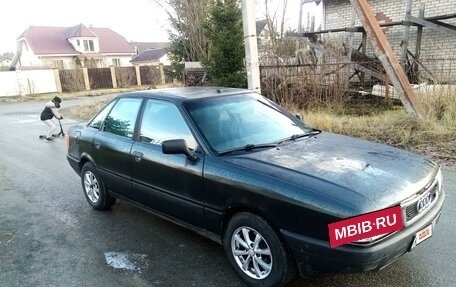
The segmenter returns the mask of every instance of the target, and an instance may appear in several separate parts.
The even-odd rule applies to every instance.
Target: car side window
[[[115,101],[113,101],[108,105],[95,116],[89,124],[89,126],[93,128],[98,129],[102,126],[103,122],[106,117],[106,116],[110,111],[115,103]]]
[[[117,102],[105,120],[104,127],[104,131],[118,135],[127,137],[132,138],[136,121],[140,106],[141,106],[142,99],[138,98],[124,98],[117,101]]]
[[[197,146],[196,142],[188,126],[177,107],[173,103],[159,100],[148,100],[145,107],[140,129],[140,140],[144,142],[160,145],[164,140],[179,139],[185,139],[189,148],[195,150]]]

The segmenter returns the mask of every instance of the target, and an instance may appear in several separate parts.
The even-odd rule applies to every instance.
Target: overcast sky
[[[122,35],[129,41],[138,41],[161,42],[168,41],[168,17],[164,10],[152,0],[76,0],[3,0],[1,4],[0,29],[0,53],[9,51],[14,53],[16,49],[16,38],[31,25],[38,26],[70,27],[81,23],[87,26],[92,25],[96,27],[107,27]],[[286,15],[287,20],[286,25],[287,27],[296,29],[300,0],[288,0],[288,7]],[[262,11],[265,0],[255,0],[257,14],[255,18],[260,19],[265,15]],[[275,11],[280,15],[279,6],[271,4],[270,8],[271,14]],[[269,0],[273,2],[283,3],[283,0]]]

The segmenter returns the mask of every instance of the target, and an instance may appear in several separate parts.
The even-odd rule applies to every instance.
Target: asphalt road
[[[83,195],[79,178],[66,162],[64,141],[61,137],[50,143],[38,139],[38,135],[46,132],[47,128],[38,118],[45,102],[30,102],[0,105],[0,286],[66,286],[244,286],[232,271],[220,245],[121,201],[117,202],[111,211],[99,212],[90,208]],[[296,278],[288,285],[313,287],[346,286],[412,286],[416,287],[443,286],[456,286],[455,266],[456,258],[454,223],[456,216],[456,170],[445,169],[444,174],[447,197],[442,216],[433,237],[381,271],[361,274],[341,274],[325,277],[308,279]],[[93,98],[77,101],[64,101],[64,107],[80,102],[97,100]],[[63,119],[64,130],[75,121]]]

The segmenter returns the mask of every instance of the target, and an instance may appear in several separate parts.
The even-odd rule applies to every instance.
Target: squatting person
[[[58,119],[63,119],[63,118],[58,111],[60,107],[61,99],[57,96],[47,103],[46,104],[44,109],[41,114],[40,118],[49,128],[49,129],[46,135],[46,140],[48,141],[52,141],[53,139],[53,134],[56,130],[56,126],[53,120],[54,117]]]

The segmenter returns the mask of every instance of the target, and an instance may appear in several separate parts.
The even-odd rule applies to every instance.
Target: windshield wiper
[[[269,143],[265,144],[248,144],[244,146],[226,150],[218,153],[220,155],[224,155],[235,152],[244,151],[251,151],[255,149],[262,148],[267,148],[276,147],[279,145],[276,143]]]
[[[294,140],[299,138],[311,136],[317,135],[321,133],[321,130],[314,129],[309,132],[301,134],[297,134],[293,135],[288,139],[293,140]]]
[[[306,133],[300,134],[295,134],[291,136],[284,139],[278,141],[277,143],[280,144],[286,141],[292,140],[291,141],[295,140],[299,138],[306,137],[308,137],[320,134],[321,132],[321,130],[316,129],[312,129],[312,130]]]

